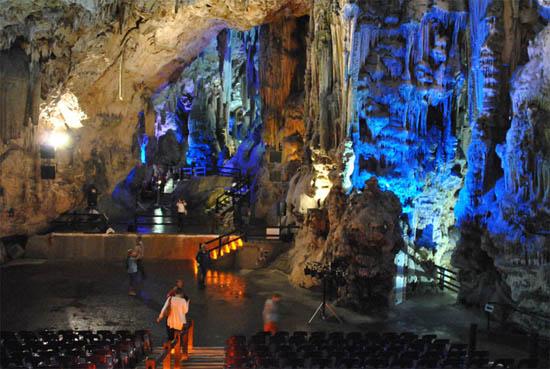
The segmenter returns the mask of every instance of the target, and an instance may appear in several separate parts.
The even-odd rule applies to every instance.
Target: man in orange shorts
[[[264,305],[263,313],[264,331],[273,334],[277,332],[278,327],[278,323],[280,319],[279,307],[279,303],[281,299],[281,295],[274,293],[270,299],[267,299]]]

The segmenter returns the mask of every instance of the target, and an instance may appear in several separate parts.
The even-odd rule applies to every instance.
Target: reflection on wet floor
[[[205,287],[208,291],[208,295],[215,299],[220,299],[237,306],[243,304],[246,290],[246,283],[243,277],[242,277],[230,272],[214,270],[209,270],[206,275],[205,282]],[[193,267],[194,271],[195,281],[198,277],[198,264],[195,262]]]

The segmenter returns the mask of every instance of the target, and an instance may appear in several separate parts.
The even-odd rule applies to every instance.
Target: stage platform
[[[24,257],[28,259],[67,260],[100,260],[109,261],[126,260],[127,250],[134,247],[137,237],[136,233],[104,234],[76,233],[50,233],[50,234],[31,237],[27,243]],[[200,244],[218,238],[218,234],[141,234],[144,247],[144,259],[149,260],[195,260],[196,255]],[[258,269],[266,266],[278,256],[289,248],[289,243],[273,240],[255,240],[246,241],[244,247],[215,261],[213,266],[219,269]]]

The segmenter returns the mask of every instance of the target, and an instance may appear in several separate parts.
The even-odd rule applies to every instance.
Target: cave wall
[[[34,99],[32,104],[40,103],[40,118],[37,126],[14,122],[19,128],[15,131],[2,123],[0,142],[1,186],[3,190],[0,199],[0,235],[33,233],[44,227],[60,213],[82,206],[84,185],[96,182],[104,198],[109,198],[113,190],[128,174],[135,165],[147,161],[147,155],[157,155],[156,140],[148,141],[160,123],[150,97],[166,83],[176,81],[181,72],[220,31],[226,28],[245,30],[283,16],[302,15],[308,12],[309,0],[253,0],[245,2],[238,0],[219,1],[201,0],[173,3],[144,0],[133,2],[115,0],[87,1],[50,0],[29,2],[5,1],[0,9],[0,49],[5,51],[17,46],[27,54],[29,74],[39,69],[40,99]],[[39,156],[39,146],[51,133],[69,135],[69,145],[56,151],[56,179],[52,181],[41,180],[39,169],[42,162]],[[172,146],[179,138],[175,135],[166,141]],[[17,169],[21,163],[26,167],[24,173]],[[181,155],[174,155],[165,160],[173,160]],[[4,137],[6,129],[11,138]],[[186,151],[187,147],[181,147],[181,153]]]
[[[544,1],[373,1],[315,1],[310,13],[305,109],[307,159],[292,180],[287,195],[289,210],[287,221],[303,224],[296,243],[317,245],[308,254],[296,246],[291,263],[294,283],[308,285],[315,282],[303,275],[303,265],[309,260],[320,260],[338,247],[318,240],[305,226],[315,221],[326,225],[325,237],[340,225],[328,222],[331,192],[320,190],[316,180],[331,182],[325,188],[343,185],[348,207],[353,207],[352,198],[365,190],[365,181],[375,176],[382,192],[393,192],[400,201],[403,211],[400,221],[404,251],[459,270],[462,284],[459,301],[482,305],[488,301],[505,302],[527,310],[548,313],[541,303],[549,297],[547,280],[549,240],[548,235],[548,124],[547,37],[548,4]],[[364,251],[349,247],[349,241],[344,236],[337,244],[350,259]],[[526,326],[542,322],[527,321],[518,314],[511,314],[508,318]],[[399,250],[389,248],[377,256],[382,260],[390,259]],[[377,292],[382,296],[391,294],[390,286]],[[396,268],[385,271],[394,276]],[[346,300],[344,291],[339,298]]]

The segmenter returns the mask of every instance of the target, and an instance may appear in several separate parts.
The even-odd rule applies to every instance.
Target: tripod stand
[[[322,277],[323,282],[323,294],[322,301],[313,314],[309,320],[307,324],[311,324],[314,319],[317,315],[317,314],[321,313],[321,320],[327,320],[329,317],[326,312],[327,308],[331,315],[337,319],[339,323],[343,323],[343,322],[336,312],[334,308],[331,304],[327,302],[327,277],[326,275]]]

